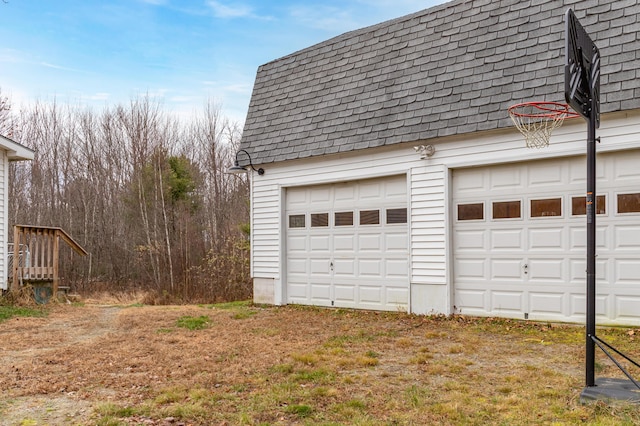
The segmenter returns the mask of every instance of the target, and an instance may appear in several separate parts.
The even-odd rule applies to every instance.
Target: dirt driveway
[[[0,324],[0,425],[171,424],[336,424],[455,424],[585,422],[621,415],[580,405],[577,399],[583,382],[581,328],[496,320],[469,320],[462,318],[431,318],[392,313],[356,312],[293,307],[265,308],[244,304],[225,307],[195,306],[57,306],[44,318],[14,318]],[[183,318],[201,319],[205,328],[191,330],[178,325]],[[613,337],[634,346],[634,334],[620,329]]]

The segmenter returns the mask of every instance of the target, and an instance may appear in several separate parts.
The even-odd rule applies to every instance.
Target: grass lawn
[[[38,424],[81,424],[112,425],[180,423],[194,425],[226,424],[231,425],[415,425],[438,424],[461,425],[597,424],[601,425],[640,424],[640,410],[638,405],[594,403],[583,405],[578,399],[584,384],[584,327],[486,318],[435,317],[303,307],[265,307],[236,303],[204,306],[58,306],[46,318],[14,318],[3,323],[0,336],[3,361],[0,365],[0,389],[4,389],[0,415],[18,422],[34,421]],[[599,329],[599,336],[634,358],[639,360],[638,329]],[[599,350],[596,363],[598,377],[623,377]],[[41,414],[23,410],[34,400],[45,397],[57,402]]]

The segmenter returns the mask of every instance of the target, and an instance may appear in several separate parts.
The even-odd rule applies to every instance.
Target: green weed
[[[23,307],[9,306],[0,306],[0,322],[4,321],[13,317],[42,317],[46,315],[46,311],[39,309],[35,309]]]
[[[186,316],[180,317],[176,322],[176,326],[181,328],[185,328],[189,330],[198,330],[208,328],[210,325],[210,320],[208,316],[203,315],[198,317]]]

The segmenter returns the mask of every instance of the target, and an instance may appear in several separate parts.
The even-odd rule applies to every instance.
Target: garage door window
[[[380,223],[379,218],[379,210],[363,210],[365,211],[360,211],[360,225],[376,225]]]
[[[521,218],[521,201],[519,200],[517,201],[495,202],[493,204],[493,219],[500,219]]]
[[[315,214],[311,214],[311,227],[327,227],[328,225],[328,213],[319,213]]]
[[[617,197],[618,213],[635,213],[640,212],[640,193],[633,193],[631,194],[618,194]]]
[[[396,209],[386,209],[386,224],[402,224],[407,223],[407,208],[398,208]]]
[[[572,197],[572,215],[586,215],[586,197],[582,196],[583,197]],[[597,214],[606,214],[606,198],[604,195],[596,196],[596,208]]]
[[[484,203],[473,203],[471,204],[460,204],[457,206],[458,216],[458,221],[475,220],[484,220]]]
[[[562,216],[562,205],[561,198],[554,198],[550,199],[530,200],[531,213],[531,217],[541,217]]]
[[[350,212],[336,212],[335,215],[334,220],[335,226],[352,226],[353,224],[353,212],[349,211]]]
[[[304,213],[299,215],[289,215],[289,228],[305,228],[305,217]]]

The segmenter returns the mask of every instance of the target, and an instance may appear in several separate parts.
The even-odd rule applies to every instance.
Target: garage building
[[[583,323],[585,312],[586,223],[585,218],[586,163],[586,123],[582,118],[570,119],[552,134],[549,148],[529,150],[507,114],[508,106],[525,101],[564,101],[564,12],[570,6],[601,51],[601,120],[598,149],[597,250],[597,316],[600,324],[640,325],[640,1],[516,1],[458,0],[373,26],[350,32],[259,67],[240,146],[266,173],[251,175],[251,266],[256,303],[299,304],[410,312],[419,314],[450,313]]]

